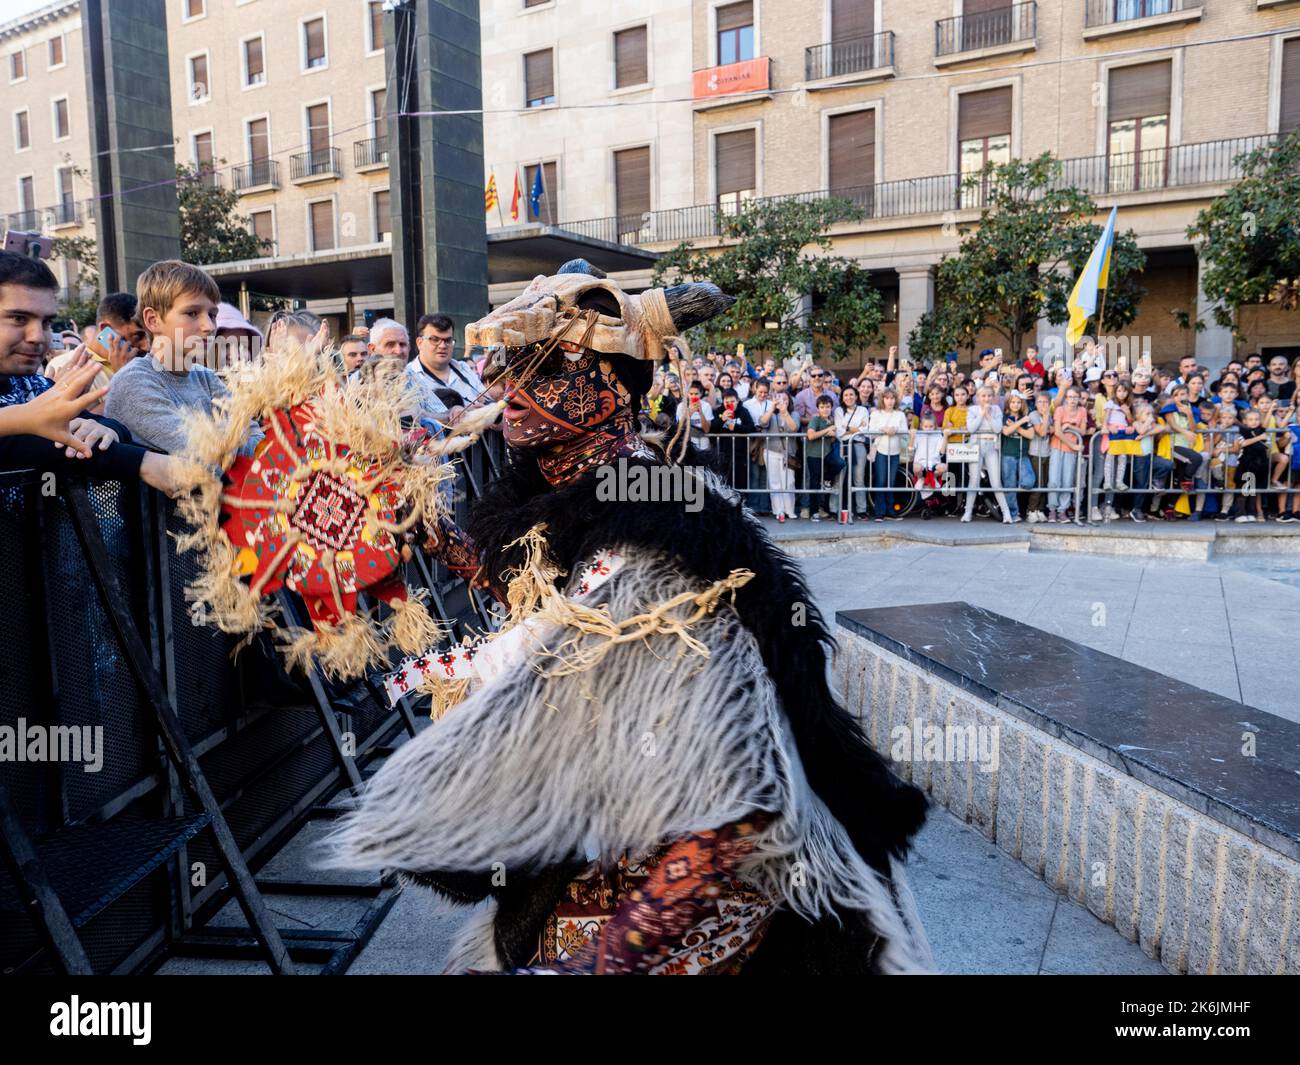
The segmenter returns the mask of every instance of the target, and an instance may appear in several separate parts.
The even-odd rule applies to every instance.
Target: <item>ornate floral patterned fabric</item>
[[[736,973],[758,946],[779,904],[735,874],[740,863],[752,852],[755,837],[771,819],[760,812],[747,819],[681,839],[642,859],[623,859],[609,872],[594,866],[573,881],[544,926],[536,955],[526,973],[691,975]]]
[[[347,448],[324,439],[315,429],[310,403],[288,409],[275,411],[261,422],[266,436],[254,455],[238,457],[225,475],[223,530],[237,550],[238,573],[259,584],[268,596],[283,587],[302,595],[313,622],[334,624],[355,611],[358,592],[364,590],[385,602],[405,598],[406,592],[398,570],[401,561],[400,544],[370,518],[393,524],[402,501],[399,486],[387,480],[372,486],[374,467],[350,465],[344,475],[321,468],[351,455]]]

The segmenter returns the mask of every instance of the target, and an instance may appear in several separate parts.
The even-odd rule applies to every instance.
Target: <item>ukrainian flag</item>
[[[1088,320],[1095,314],[1097,307],[1098,291],[1107,287],[1118,207],[1113,207],[1103,232],[1075,286],[1067,305],[1070,313],[1066,336],[1067,342],[1071,345],[1077,344],[1084,333]]]

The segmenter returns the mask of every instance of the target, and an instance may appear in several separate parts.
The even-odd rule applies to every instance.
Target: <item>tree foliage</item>
[[[257,258],[269,253],[273,247],[272,243],[257,237],[250,229],[248,217],[238,214],[239,196],[233,189],[225,188],[209,176],[183,163],[176,166],[180,225],[181,257],[186,262],[201,265]]]
[[[718,212],[717,223],[724,246],[713,250],[684,243],[659,258],[654,271],[655,284],[688,280],[713,282],[737,300],[731,310],[700,327],[698,341],[714,343],[726,338],[743,341],[753,351],[787,354],[800,344],[810,354],[816,345],[837,360],[884,340],[880,328],[883,317],[883,300],[866,271],[852,260],[831,255],[830,225],[862,217],[862,212],[849,200],[831,198],[812,200],[785,199],[750,202],[734,213]]]
[[[1242,169],[1242,179],[1202,210],[1187,231],[1188,238],[1201,246],[1201,253],[1207,261],[1200,278],[1205,295],[1216,304],[1213,315],[1219,326],[1235,328],[1237,309],[1247,305],[1271,303],[1292,311],[1300,307],[1300,130],[1241,156],[1235,161]],[[1179,316],[1185,326],[1190,316],[1185,314]]]
[[[958,228],[962,241],[958,253],[945,257],[937,267],[935,309],[923,316],[909,337],[909,348],[916,357],[933,358],[955,348],[972,347],[981,332],[989,329],[1003,336],[1014,359],[1020,358],[1026,336],[1034,335],[1040,317],[1057,324],[1068,320],[1067,300],[1103,228],[1088,219],[1098,211],[1087,192],[1061,183],[1061,163],[1046,153],[1034,159],[987,165],[981,173],[968,178],[964,186],[969,196],[985,190],[979,223]],[[1134,320],[1144,291],[1136,280],[1146,262],[1132,232],[1116,232],[1101,334],[1120,331]]]

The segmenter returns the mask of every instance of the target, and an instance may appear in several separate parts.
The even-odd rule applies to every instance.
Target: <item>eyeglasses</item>
[[[443,346],[454,346],[454,338],[446,338],[434,336],[421,336],[419,339],[436,347]]]

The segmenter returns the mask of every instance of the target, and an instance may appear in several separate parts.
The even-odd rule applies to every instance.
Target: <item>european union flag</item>
[[[543,165],[538,165],[530,192],[530,209],[532,216],[536,218],[540,217],[541,200],[545,191],[543,181]]]

